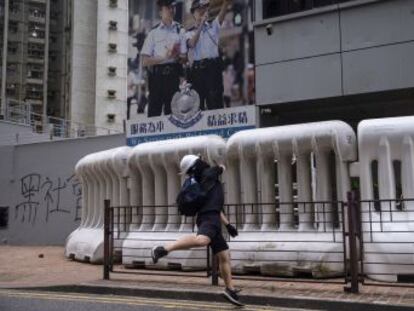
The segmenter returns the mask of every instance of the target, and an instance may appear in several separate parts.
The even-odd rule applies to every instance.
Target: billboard
[[[253,128],[256,124],[255,96],[252,35],[249,25],[249,7],[246,0],[218,0],[214,1],[200,0],[173,1],[169,0],[130,0],[129,5],[128,95],[126,124],[128,145],[133,146],[142,142],[198,135],[217,134],[226,138],[236,131]]]

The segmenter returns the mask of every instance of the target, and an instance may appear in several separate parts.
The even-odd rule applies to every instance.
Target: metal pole
[[[358,207],[358,196],[357,191],[353,190],[346,195],[348,200],[347,204],[348,208],[348,221],[349,231],[348,235],[350,255],[348,270],[349,268],[350,283],[351,281],[350,287],[348,286],[343,289],[347,292],[354,293],[359,293],[359,275],[358,258],[357,235],[358,217],[357,213]]]
[[[49,44],[50,36],[50,0],[46,0],[46,14],[45,35],[44,58],[44,62],[43,85],[43,112],[42,110],[43,119],[42,117],[43,129],[45,126],[45,122],[47,118],[48,93],[48,85],[49,63],[49,50],[50,42]]]
[[[208,246],[206,247],[207,259],[207,278],[210,277],[211,273],[210,257],[210,247]]]
[[[218,286],[219,283],[218,278],[219,274],[218,273],[218,257],[216,255],[212,254],[211,259],[212,257],[212,285],[214,286]]]
[[[110,227],[111,229],[110,216],[110,200],[105,200],[104,203],[104,248],[103,269],[103,279],[105,280],[109,280],[110,268],[110,236],[111,232]]]
[[[4,27],[2,47],[3,49],[2,65],[1,80],[1,95],[0,112],[0,116],[3,116],[4,119],[6,119],[6,85],[7,67],[8,45],[8,40],[9,18],[9,0],[5,0],[4,7]]]

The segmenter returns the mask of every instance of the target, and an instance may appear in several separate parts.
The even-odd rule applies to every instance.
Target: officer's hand
[[[167,50],[167,54],[166,56],[167,60],[173,59],[177,59],[179,55],[175,49],[169,49]]]
[[[238,230],[235,228],[237,227],[235,227],[229,223],[229,224],[226,225],[226,228],[231,237],[233,237],[233,238],[237,236],[238,236]]]
[[[202,25],[208,20],[209,16],[208,10],[202,17],[201,19],[201,23]]]

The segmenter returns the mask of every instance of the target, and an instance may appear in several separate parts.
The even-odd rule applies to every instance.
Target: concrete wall
[[[29,126],[6,121],[0,121],[0,146],[7,145],[19,144],[28,143],[32,143],[46,141],[50,140],[49,134],[40,134],[34,133],[31,127]]]
[[[266,20],[258,20],[255,27],[257,78],[257,101],[259,105],[274,104],[295,101],[334,97],[384,91],[414,87],[414,63],[410,59],[414,53],[414,0],[356,0],[338,6],[334,5],[299,13]],[[266,28],[269,24],[273,27],[273,34],[268,36]]]
[[[9,207],[9,223],[7,228],[0,229],[0,242],[15,245],[63,245],[66,238],[71,232],[79,226],[80,220],[82,192],[79,182],[74,175],[74,168],[79,159],[90,153],[125,145],[125,137],[121,135],[70,140],[14,146],[0,146],[0,207]]]
[[[1,136],[12,135],[18,133],[32,133],[33,131],[31,127],[27,125],[19,124],[12,122],[5,121],[1,120],[0,123],[0,134]]]

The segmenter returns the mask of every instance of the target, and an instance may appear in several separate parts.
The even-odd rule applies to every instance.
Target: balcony
[[[11,84],[15,84],[20,82],[19,76],[15,73],[9,74],[8,72],[7,76],[6,81]]]
[[[27,78],[26,81],[26,83],[30,84],[43,85],[43,80],[38,78]]]
[[[43,24],[47,23],[46,22],[46,21],[45,17],[33,16],[35,15],[29,14],[28,17],[29,22],[33,22]]]
[[[29,43],[42,44],[44,45],[45,43],[45,39],[43,38],[39,38],[29,37],[28,40]]]
[[[24,15],[23,13],[19,11],[20,12],[14,11],[10,11],[9,18],[10,21],[21,22],[25,21],[24,20]]]
[[[26,104],[31,105],[33,107],[38,106],[42,106],[43,104],[43,103],[42,99],[36,99],[30,98],[26,98]]]
[[[31,3],[40,4],[46,4],[47,2],[47,0],[30,0],[27,2]]]
[[[44,58],[36,58],[35,56],[29,55],[28,55],[27,59],[27,63],[38,64],[44,64]]]
[[[22,40],[21,36],[22,35],[17,32],[15,33],[10,33],[9,31],[8,40],[11,42],[18,42]]]

